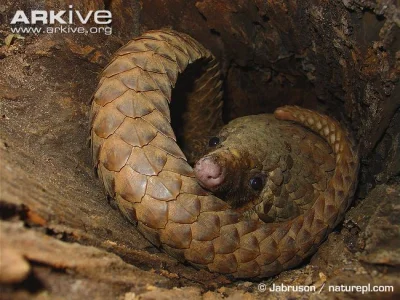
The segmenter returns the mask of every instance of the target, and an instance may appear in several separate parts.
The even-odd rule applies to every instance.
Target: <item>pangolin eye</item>
[[[249,183],[250,183],[251,188],[257,191],[261,190],[263,187],[263,179],[260,177],[256,176],[256,177],[251,178]]]
[[[220,139],[217,137],[212,137],[209,141],[209,143],[208,143],[210,147],[214,147],[218,145],[220,143]]]

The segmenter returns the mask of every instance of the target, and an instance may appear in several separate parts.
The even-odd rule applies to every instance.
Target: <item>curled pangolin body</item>
[[[234,209],[224,201],[211,194],[199,185],[189,164],[175,141],[176,137],[171,127],[169,106],[171,91],[177,80],[178,74],[183,72],[189,64],[200,62],[203,66],[203,75],[194,85],[195,89],[191,97],[203,101],[193,119],[199,119],[200,130],[206,133],[219,122],[221,102],[220,82],[218,65],[213,55],[189,36],[170,30],[150,31],[133,40],[119,50],[104,71],[92,102],[91,129],[92,152],[95,168],[109,195],[114,198],[123,214],[137,225],[140,232],[155,245],[163,248],[166,252],[179,259],[214,272],[229,274],[239,278],[248,277],[256,278],[270,276],[297,265],[314,252],[330,231],[342,218],[351,201],[355,187],[358,169],[358,158],[353,146],[346,133],[335,120],[312,111],[296,107],[285,107],[277,109],[274,116],[279,119],[295,121],[316,132],[326,140],[333,150],[336,162],[335,170],[325,188],[313,201],[313,205],[303,213],[290,220],[277,223],[266,223],[259,219],[249,218],[243,211]],[[209,113],[203,115],[203,108],[210,109]]]

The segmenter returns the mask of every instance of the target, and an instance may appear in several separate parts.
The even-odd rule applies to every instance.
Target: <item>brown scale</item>
[[[254,131],[254,140],[267,139],[247,150],[247,154],[230,149],[224,158],[240,157],[244,164],[264,173],[265,181],[259,194],[232,196],[223,200],[201,187],[178,144],[170,125],[171,117],[169,107],[172,91],[179,75],[191,64],[200,63],[202,72],[189,99],[195,103],[184,117],[186,121],[195,120],[197,127],[190,125],[184,136],[192,131],[197,143],[189,152],[196,152],[202,144],[203,135],[210,135],[220,122],[221,94],[221,82],[217,62],[210,52],[189,36],[170,30],[149,31],[130,42],[118,51],[103,72],[92,102],[91,119],[91,146],[94,165],[108,195],[114,198],[122,212],[150,242],[178,259],[206,269],[240,278],[248,277],[259,278],[274,275],[286,269],[295,267],[312,254],[342,218],[351,201],[357,181],[358,157],[350,138],[337,121],[315,112],[297,107],[282,107],[275,112],[276,122],[272,116],[255,118],[268,118],[267,131],[280,128],[273,141]],[[234,182],[244,187],[248,182],[248,173],[232,177],[230,187]],[[329,144],[332,154],[321,139],[300,127],[293,125],[291,121],[301,124],[314,132]],[[235,139],[230,134],[222,144]],[[239,120],[231,123],[227,128],[235,127]],[[251,207],[251,203],[258,201],[260,206]],[[203,115],[203,108],[207,108],[207,115]]]

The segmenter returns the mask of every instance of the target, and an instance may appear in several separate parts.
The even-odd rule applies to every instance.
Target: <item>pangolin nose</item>
[[[225,178],[224,168],[217,163],[213,158],[209,157],[204,157],[199,160],[196,164],[194,169],[196,177],[201,185],[206,188],[212,190],[222,184]]]

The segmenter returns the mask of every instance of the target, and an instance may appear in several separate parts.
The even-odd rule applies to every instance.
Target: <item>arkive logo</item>
[[[58,11],[52,10],[32,10],[29,17],[23,10],[18,10],[11,21],[11,25],[20,25],[24,24],[28,25],[47,24],[52,24],[50,25],[59,24],[67,24],[72,25],[79,21],[82,24],[86,24],[92,19],[95,24],[102,25],[106,25],[112,23],[112,13],[108,10],[99,10],[95,11],[91,10],[86,13],[88,14],[83,14],[77,10],[73,10],[73,5],[69,5],[69,10],[62,10]]]

